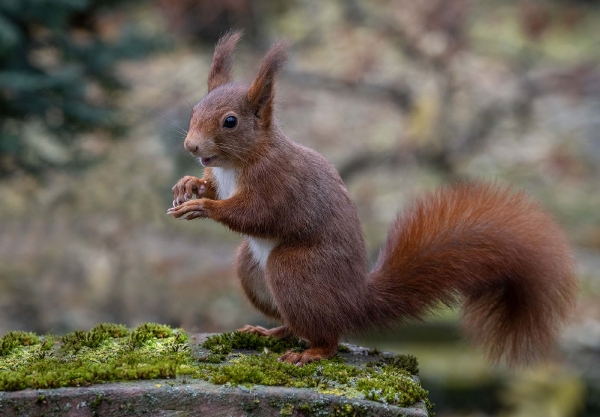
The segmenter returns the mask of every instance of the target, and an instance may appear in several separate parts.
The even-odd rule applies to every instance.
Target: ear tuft
[[[233,55],[236,45],[243,35],[243,30],[230,30],[220,38],[216,45],[211,68],[208,78],[208,93],[217,87],[232,81],[233,76]]]
[[[280,40],[271,46],[271,47],[264,57],[260,67],[258,75],[251,85],[248,92],[248,100],[253,107],[256,115],[260,118],[263,125],[267,128],[269,127],[272,119],[274,92],[274,84],[275,78],[284,66],[287,59],[287,51],[291,42],[284,40]]]

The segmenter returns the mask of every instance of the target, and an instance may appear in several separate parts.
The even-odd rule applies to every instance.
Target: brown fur
[[[246,236],[237,255],[238,274],[248,299],[265,315],[282,320],[283,326],[270,330],[246,325],[243,331],[280,336],[296,335],[308,339],[312,348],[300,354],[286,353],[280,359],[300,365],[335,354],[340,335],[407,319],[422,319],[431,308],[441,303],[452,305],[463,299],[463,326],[470,339],[484,348],[493,360],[504,359],[511,363],[526,362],[544,355],[555,341],[558,331],[572,309],[577,288],[569,246],[563,232],[534,200],[496,184],[466,183],[448,187],[420,199],[396,219],[373,272],[368,273],[363,238],[357,211],[335,168],[321,155],[288,139],[279,128],[273,115],[274,79],[285,60],[285,43],[276,43],[267,54],[251,87],[230,82],[232,52],[240,34],[233,32],[218,43],[209,80],[209,93],[194,109],[185,148],[208,163],[204,178],[184,177],[174,188],[174,207],[168,213],[177,218],[210,218]],[[226,116],[233,115],[239,120],[235,128],[222,127]],[[190,189],[200,198],[192,201]],[[189,184],[205,184],[202,189]],[[224,199],[218,195],[230,192]]]
[[[237,271],[239,277],[244,291],[254,306],[265,315],[271,318],[281,321],[281,317],[269,290],[263,271],[253,258],[249,248],[248,241],[244,241],[238,248],[236,259]]]
[[[395,221],[371,276],[372,295],[377,301],[374,314],[384,321],[409,318],[420,319],[436,304],[442,303],[452,306],[462,300],[462,326],[469,339],[483,347],[493,361],[503,359],[509,363],[530,362],[549,353],[560,329],[574,305],[577,289],[571,253],[565,234],[539,205],[525,194],[494,183],[464,183],[440,189],[436,193],[420,198]]]
[[[275,77],[284,65],[287,58],[287,49],[289,45],[287,41],[279,41],[272,46],[265,56],[260,67],[259,72],[256,78],[249,88],[247,98],[254,110],[257,117],[262,119],[262,123],[265,128],[269,128],[273,114],[274,84]]]
[[[231,81],[233,77],[233,53],[237,44],[243,33],[242,31],[230,31],[223,35],[219,40],[216,46],[212,64],[208,77],[208,93],[219,86],[227,83]]]

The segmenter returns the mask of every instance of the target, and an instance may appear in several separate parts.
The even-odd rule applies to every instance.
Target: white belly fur
[[[236,192],[238,171],[232,168],[213,167],[212,172],[216,182],[217,193],[220,200],[228,199]],[[257,238],[248,236],[249,247],[254,259],[262,269],[264,269],[268,258],[272,250],[278,243],[272,239]]]
[[[217,193],[220,200],[228,199],[234,194],[237,188],[237,182],[238,170],[231,168],[227,168],[215,167],[211,170],[216,182]]]
[[[266,263],[269,256],[274,247],[277,246],[277,241],[273,239],[268,239],[252,237],[248,237],[249,247],[254,259],[264,271]]]

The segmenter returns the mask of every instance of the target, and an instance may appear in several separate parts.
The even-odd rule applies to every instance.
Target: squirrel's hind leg
[[[281,321],[281,316],[275,303],[273,297],[266,281],[265,272],[261,266],[254,258],[250,249],[248,240],[244,239],[242,243],[238,248],[236,258],[237,274],[244,292],[248,299],[253,305],[256,308],[268,317]]]

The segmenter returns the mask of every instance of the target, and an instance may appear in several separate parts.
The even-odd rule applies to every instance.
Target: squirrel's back
[[[307,240],[316,236],[320,239],[337,236],[344,242],[351,242],[359,247],[361,254],[364,250],[360,222],[355,204],[333,164],[316,151],[295,142],[280,132],[271,141],[267,150],[262,151],[261,163],[253,167],[249,167],[242,177],[246,187],[265,200],[271,211],[280,215],[273,216],[273,222],[279,222],[284,230],[280,237],[292,240]]]

